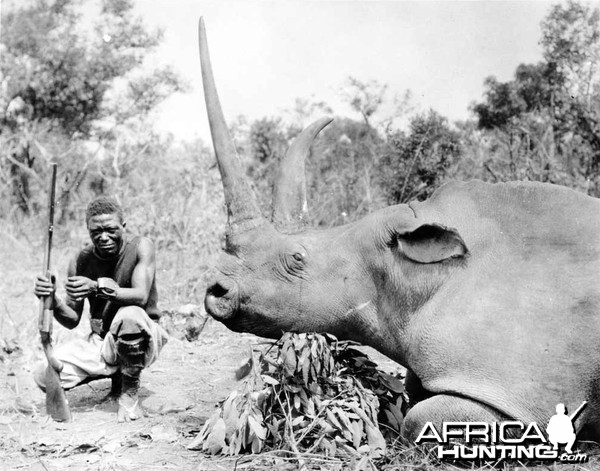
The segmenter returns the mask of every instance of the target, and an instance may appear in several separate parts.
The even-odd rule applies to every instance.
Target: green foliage
[[[368,128],[372,128],[387,132],[392,127],[392,123],[408,113],[412,108],[411,104],[412,96],[410,91],[406,90],[403,94],[393,93],[387,84],[382,84],[375,80],[364,82],[352,77],[348,78],[341,88],[340,93],[343,100],[348,103],[352,110],[358,113]]]
[[[355,220],[384,205],[384,201],[377,182],[377,167],[379,159],[386,147],[384,139],[368,124],[346,118],[338,118],[326,128],[315,144],[307,163],[308,176],[307,181],[309,204],[313,224],[327,227]]]
[[[285,153],[291,141],[299,132],[299,128],[287,126],[281,118],[273,118],[265,117],[250,122],[243,116],[238,116],[231,126],[231,132],[241,159],[247,170],[248,177],[252,183],[261,208],[265,217],[270,217],[272,190],[276,168],[280,160]]]
[[[391,97],[387,86],[374,81],[363,82],[350,76],[340,91],[342,96],[361,120],[338,117],[315,141],[307,163],[307,184],[310,219],[313,225],[327,227],[353,221],[385,205],[427,198],[438,186],[451,179],[480,179],[488,181],[531,180],[563,185],[600,197],[600,12],[590,6],[571,1],[553,6],[542,24],[542,43],[545,59],[537,64],[519,64],[511,81],[501,82],[492,76],[484,81],[485,91],[483,101],[472,106],[476,121],[451,124],[435,111],[411,116],[407,129],[394,130],[389,119],[381,118],[391,108],[397,116],[409,111],[410,93]],[[327,106],[299,99],[291,114],[296,119],[291,125],[278,118],[266,118],[245,124],[247,133],[238,141],[266,216],[270,211],[270,198],[275,168],[294,136],[314,112],[327,112]]]
[[[546,62],[554,65],[562,80],[556,83],[556,88],[554,114],[559,124],[560,145],[564,148],[564,153],[575,152],[580,164],[574,170],[589,182],[588,192],[600,197],[600,183],[598,175],[600,168],[600,10],[589,5],[570,1],[565,4],[558,4],[552,7],[548,16],[542,24],[542,43]]]
[[[382,85],[375,81],[371,81],[366,83],[360,81],[353,77],[349,77],[347,87],[349,89],[343,91],[346,100],[354,110],[361,114],[367,126],[371,118],[380,108],[384,100],[384,96],[387,90],[388,86],[384,84]]]
[[[437,187],[448,180],[477,178],[488,181],[531,180],[564,185],[600,197],[600,12],[590,6],[571,1],[553,6],[542,24],[542,43],[545,59],[537,64],[519,64],[511,81],[501,82],[492,76],[485,80],[484,100],[471,106],[477,121],[451,124],[434,110],[412,116],[406,130],[393,130],[390,119],[381,119],[386,110],[393,109],[396,115],[404,115],[409,108],[410,94],[390,97],[388,86],[374,81],[363,82],[351,76],[341,89],[341,96],[360,117],[359,121],[338,117],[316,140],[307,163],[307,185],[310,217],[314,225],[328,227],[355,220],[388,203],[403,203],[428,197]],[[266,214],[269,214],[270,190],[276,165],[299,128],[292,125],[284,125],[281,119],[271,118],[245,124],[252,130],[242,147],[247,153],[250,171]],[[326,106],[310,106],[310,100],[298,100],[295,115],[300,122],[316,111],[325,110]]]
[[[287,148],[287,139],[280,119],[272,119],[264,118],[253,122],[250,128],[250,137],[251,151],[253,156],[259,163],[264,164],[273,160],[277,155],[281,155]]]
[[[366,124],[345,118],[338,118],[324,130],[315,142],[306,164],[307,172],[307,188],[312,224],[319,226],[331,226],[361,217],[374,209],[383,205],[383,198],[378,190],[376,166],[384,141],[375,130]],[[287,126],[281,118],[264,118],[249,123],[240,118],[233,126],[233,132],[238,150],[246,160],[248,175],[253,183],[264,214],[269,217],[272,191],[276,169],[292,141],[300,131],[300,126]]]
[[[92,121],[102,116],[102,103],[112,80],[125,74],[139,65],[147,52],[158,44],[161,34],[157,31],[150,33],[145,30],[138,19],[128,20],[134,2],[105,0],[102,5],[102,14],[92,37],[81,31],[80,24],[82,17],[74,1],[69,0],[48,4],[47,0],[37,0],[32,6],[6,12],[2,19],[3,36],[2,72],[10,100],[20,96],[32,108],[32,121],[49,120],[70,135],[77,133],[87,135],[91,130]]]
[[[544,48],[545,60],[550,64],[555,64],[559,73],[565,76],[568,85],[579,88],[575,96],[579,96],[596,93],[589,88],[589,84],[598,80],[600,61],[600,11],[589,4],[580,3],[570,0],[565,3],[559,3],[553,6],[542,24],[542,36],[541,43]]]
[[[432,110],[427,114],[418,115],[411,119],[408,134],[398,133],[393,137],[393,148],[381,159],[379,171],[390,203],[404,203],[416,199],[423,199],[430,195],[447,177],[452,166],[461,155],[461,147],[459,134],[449,126],[447,120]]]
[[[484,100],[471,106],[477,121],[450,125],[446,119],[434,111],[413,116],[406,130],[393,131],[389,121],[373,118],[381,115],[390,102],[388,87],[375,81],[363,82],[350,77],[342,89],[343,98],[363,120],[359,121],[339,117],[317,138],[307,163],[307,181],[310,216],[315,226],[333,226],[354,220],[388,203],[403,203],[428,197],[438,186],[448,180],[477,178],[494,182],[513,180],[531,180],[565,185],[600,197],[600,15],[597,9],[571,2],[552,7],[542,26],[542,42],[545,60],[536,64],[519,64],[511,81],[501,82],[494,77],[485,79]],[[250,173],[267,209],[275,165],[298,129],[277,119],[265,119],[250,124],[252,132],[246,149],[249,153]],[[403,98],[393,97],[393,107],[399,115],[407,111],[410,93]]]
[[[479,128],[487,131],[495,146],[481,163],[488,171],[488,177],[495,181],[522,179],[545,181],[570,186],[600,197],[600,11],[587,5],[570,1],[553,6],[542,24],[542,41],[545,61],[535,65],[522,64],[517,68],[514,80],[504,83],[498,82],[493,76],[486,79],[485,101],[474,105],[473,110],[477,117]]]
[[[119,177],[125,170],[106,155],[143,152],[156,140],[146,122],[150,111],[165,98],[182,87],[181,81],[171,69],[163,68],[142,75],[138,70],[145,56],[159,44],[162,35],[160,31],[149,31],[139,19],[132,15],[133,2],[129,0],[103,0],[94,5],[100,10],[94,19],[83,16],[80,3],[73,0],[48,1],[36,0],[22,7],[14,7],[3,13],[0,64],[4,102],[0,102],[0,176],[4,184],[1,191],[3,209],[36,214],[46,190],[38,184],[44,180],[48,162],[52,160],[60,163],[61,223],[71,217],[71,201],[81,195],[87,199],[105,185],[101,182],[112,170]]]
[[[375,81],[363,82],[350,77],[341,89],[342,98],[361,116],[361,120],[338,117],[321,133],[315,142],[307,162],[307,188],[310,211],[309,216],[313,225],[327,227],[349,222],[385,205],[385,195],[379,180],[380,157],[387,152],[390,146],[382,132],[388,130],[393,120],[385,115],[390,112],[395,116],[402,115],[409,108],[410,92],[401,96],[389,93],[388,87]],[[292,124],[286,124],[282,118],[264,118],[249,122],[240,117],[233,127],[233,132],[239,152],[247,159],[248,173],[253,182],[265,216],[270,214],[270,199],[276,167],[293,139],[311,120],[332,113],[326,104],[308,99],[297,99],[294,108],[285,113],[293,118]]]
[[[484,84],[486,88],[485,97],[485,102],[474,105],[473,110],[478,118],[478,124],[481,129],[487,129],[506,128],[512,124],[517,125],[520,118],[526,113],[542,111],[551,105],[553,97],[551,84],[558,79],[554,66],[544,63],[534,65],[521,64],[517,68],[514,81],[504,83],[498,82],[495,77],[488,77]]]
[[[287,450],[297,453],[321,452],[331,457],[340,455],[381,457],[387,446],[380,428],[378,416],[388,425],[393,437],[397,437],[406,403],[402,380],[378,370],[365,354],[351,347],[348,342],[340,343],[331,335],[286,333],[276,344],[277,352],[270,349],[260,354],[260,374],[254,369],[242,393],[232,392],[206,423],[190,447],[204,450],[210,453],[235,454],[245,451],[259,452],[265,449]]]
[[[297,130],[287,129],[280,118],[262,118],[251,123],[248,136],[251,159],[249,167],[249,176],[253,179],[258,193],[263,200],[263,205],[266,214],[270,214],[270,198],[273,188],[275,168],[279,161],[286,151],[289,145],[291,135],[298,132]]]

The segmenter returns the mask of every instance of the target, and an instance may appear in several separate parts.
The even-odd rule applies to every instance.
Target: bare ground
[[[0,453],[3,457],[0,469],[63,470],[97,469],[103,470],[196,469],[230,469],[228,463],[232,460],[211,460],[196,451],[188,451],[186,447],[217,403],[236,387],[233,372],[243,359],[247,358],[251,342],[256,342],[256,337],[234,335],[215,322],[209,322],[199,340],[192,343],[172,339],[163,350],[160,360],[144,372],[140,397],[147,416],[134,422],[120,424],[116,422],[116,402],[105,399],[110,389],[110,380],[100,380],[68,391],[67,396],[74,419],[72,423],[56,423],[45,415],[45,396],[35,385],[31,376],[32,365],[43,357],[40,351],[32,355],[27,352],[10,354],[10,359],[0,364],[0,376],[5,380],[0,382]]]

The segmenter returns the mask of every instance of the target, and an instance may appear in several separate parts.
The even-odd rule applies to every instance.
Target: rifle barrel
[[[46,237],[46,242],[44,252],[44,258],[43,275],[47,277],[51,277],[50,269],[51,261],[52,239],[54,228],[55,193],[57,170],[57,163],[51,163],[51,180],[48,201],[48,225]],[[49,295],[41,300],[40,307],[39,323],[38,324],[43,342],[49,342],[49,336],[52,329],[52,323],[53,315],[52,310],[53,300]]]
[[[55,194],[57,171],[57,163],[51,163],[51,180],[49,194],[48,221],[48,225],[46,243],[44,255],[44,274],[50,270],[51,258],[52,241],[54,229]]]

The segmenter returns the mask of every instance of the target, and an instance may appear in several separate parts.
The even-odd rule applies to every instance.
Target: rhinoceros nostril
[[[218,282],[216,282],[207,289],[207,295],[210,295],[215,297],[216,298],[220,298],[224,297],[228,294],[230,290]]]
[[[235,284],[228,285],[227,281],[223,283],[217,281],[208,287],[205,298],[205,307],[207,312],[215,319],[223,321],[233,316],[237,305],[237,290]]]

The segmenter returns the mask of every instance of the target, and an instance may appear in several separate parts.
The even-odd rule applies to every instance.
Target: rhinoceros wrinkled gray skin
[[[272,220],[262,216],[229,136],[213,79],[203,21],[200,22],[200,45],[203,80],[214,147],[223,181],[228,218],[226,247],[204,300],[208,312],[232,330],[277,338],[284,331],[324,331],[371,346],[408,368],[407,387],[413,399],[419,401],[406,416],[401,435],[411,443],[428,420],[439,426],[442,421],[497,421],[512,419],[546,425],[560,402],[573,412],[585,399],[589,405],[574,423],[582,438],[600,439],[600,201],[560,186],[528,182],[489,184],[477,181],[445,184],[426,201],[388,207],[350,224],[322,231],[306,228],[307,210],[303,163],[313,138],[330,120],[320,120],[301,134],[284,160],[274,195]]]

